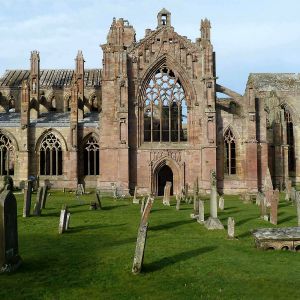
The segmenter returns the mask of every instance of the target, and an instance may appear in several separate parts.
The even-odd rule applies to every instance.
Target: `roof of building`
[[[74,70],[70,69],[60,69],[58,70],[44,69],[40,71],[40,85],[42,88],[57,87],[65,87],[71,85],[74,74]],[[30,75],[30,70],[7,70],[4,74],[0,79],[0,87],[13,87],[17,88],[22,86],[22,81],[28,79]],[[85,74],[84,78],[85,86],[88,87],[100,86],[101,74],[101,69],[85,69]]]
[[[275,90],[282,91],[289,91],[300,90],[300,74],[296,73],[250,73],[248,79],[248,85],[251,84],[259,91],[271,91]]]

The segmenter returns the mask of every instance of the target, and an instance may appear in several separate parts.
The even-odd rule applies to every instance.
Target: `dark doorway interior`
[[[172,182],[171,191],[171,195],[173,195],[173,173],[170,167],[166,165],[159,170],[159,171],[157,175],[157,194],[158,196],[162,196],[164,193],[164,188],[167,181]]]

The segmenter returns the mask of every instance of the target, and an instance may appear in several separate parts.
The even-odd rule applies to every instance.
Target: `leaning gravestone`
[[[296,193],[296,201],[295,199],[296,204],[297,212],[298,225],[300,228],[300,191],[299,191],[297,192]]]
[[[164,190],[163,205],[171,206],[170,205],[170,195],[172,183],[168,181],[167,180]]]
[[[137,187],[135,187],[133,200],[133,204],[139,204],[139,199],[137,197]]]
[[[216,174],[214,170],[212,170],[211,173],[211,185],[210,204],[210,216],[205,223],[204,222],[206,228],[210,230],[219,229],[224,229],[224,227],[223,225],[218,218],[217,211],[217,192],[216,187],[217,183]]]
[[[24,190],[24,200],[23,213],[23,217],[29,217],[30,215],[31,204],[32,190],[32,181],[28,179],[27,186]]]
[[[16,198],[10,190],[4,190],[0,196],[0,272],[11,272],[15,270],[20,266],[22,261],[19,255],[18,248],[18,241],[17,218],[17,205]]]
[[[205,220],[204,219],[204,202],[201,200],[199,200],[199,207],[198,207],[199,209],[197,222],[201,224],[203,224]]]
[[[135,275],[141,272],[143,261],[146,242],[148,224],[148,220],[153,203],[154,199],[149,196],[146,203],[141,220],[139,228],[138,233],[135,252],[133,263],[132,271]]]
[[[45,209],[43,208],[45,208],[48,192],[48,186],[49,185],[45,184],[42,189],[42,195],[41,204],[41,208]]]
[[[218,202],[219,206],[219,209],[223,211],[224,209],[224,200],[223,196],[220,196],[219,199],[219,204]]]
[[[100,192],[98,191],[96,191],[96,199],[98,204],[98,208],[101,209],[102,209],[102,205],[101,201]]]
[[[270,223],[277,225],[278,211],[279,195],[279,191],[277,188],[273,193],[273,197],[271,199],[270,216]]]
[[[63,205],[60,216],[59,227],[59,234],[61,234],[65,232],[67,228],[66,226],[67,224],[67,220],[68,210],[66,205]]]
[[[229,217],[228,220],[228,227],[227,225],[228,237],[230,239],[234,239],[235,235],[235,222],[233,218],[231,217]]]

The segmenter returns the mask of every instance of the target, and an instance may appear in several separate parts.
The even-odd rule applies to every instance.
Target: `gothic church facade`
[[[0,80],[0,176],[11,175],[17,185],[33,176],[48,181],[53,188],[76,187],[79,182],[90,188],[110,188],[112,184],[126,192],[132,191],[136,185],[139,192],[161,195],[166,181],[172,181],[172,193],[179,193],[184,186],[192,190],[196,182],[202,191],[208,191],[210,187],[210,171],[216,170],[219,191],[227,193],[254,192],[261,189],[267,168],[271,171],[274,187],[283,188],[288,180],[299,183],[300,165],[298,158],[300,151],[299,139],[300,77],[296,74],[250,74],[244,95],[235,92],[217,82],[215,55],[211,41],[211,25],[207,19],[201,21],[200,37],[194,42],[178,34],[171,25],[171,13],[164,9],[157,14],[157,26],[155,30],[146,29],[145,37],[137,42],[135,38],[135,29],[124,19],[114,19],[109,30],[106,43],[102,45],[103,56],[102,69],[85,69],[83,54],[78,52],[74,70],[48,70],[40,68],[40,59],[38,51],[31,52],[30,70],[7,70]]]

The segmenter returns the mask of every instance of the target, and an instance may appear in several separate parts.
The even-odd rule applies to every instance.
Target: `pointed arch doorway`
[[[162,196],[164,193],[164,188],[166,184],[167,180],[168,181],[172,183],[170,194],[173,195],[173,184],[174,186],[173,177],[173,173],[171,169],[168,165],[164,165],[158,170],[156,176],[157,190],[157,194],[158,196]]]

